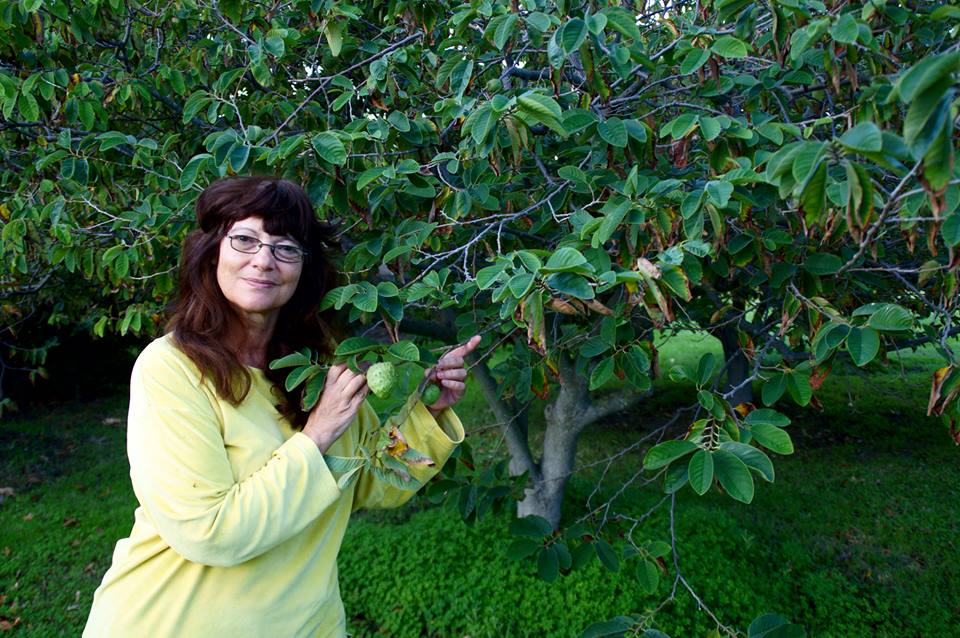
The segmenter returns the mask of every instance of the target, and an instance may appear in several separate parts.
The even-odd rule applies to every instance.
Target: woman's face
[[[300,247],[298,242],[288,236],[276,236],[266,233],[262,219],[258,217],[250,217],[234,222],[221,241],[217,266],[217,280],[222,292],[232,306],[249,319],[271,320],[276,317],[281,307],[290,300],[296,289],[302,269],[302,262],[292,263],[278,260],[268,246],[261,246],[258,252],[251,254],[238,251],[231,246],[231,235],[237,245],[244,243],[256,245],[251,239],[258,240],[266,244]]]

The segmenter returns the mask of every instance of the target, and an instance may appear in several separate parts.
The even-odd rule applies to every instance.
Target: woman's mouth
[[[274,282],[263,280],[245,278],[244,280],[254,288],[263,289],[271,288],[279,285]]]

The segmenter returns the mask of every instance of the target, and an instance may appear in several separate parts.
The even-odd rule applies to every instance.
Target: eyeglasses
[[[237,235],[228,235],[231,247],[238,252],[249,254],[257,254],[263,246],[267,246],[271,251],[272,255],[279,261],[289,263],[297,263],[302,261],[310,253],[293,244],[268,244],[257,239],[246,235],[239,234]]]

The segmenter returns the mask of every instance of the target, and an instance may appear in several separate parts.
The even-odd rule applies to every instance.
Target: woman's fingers
[[[438,361],[438,368],[442,369],[455,368],[462,368],[464,364],[464,360],[463,357],[457,356],[450,357],[452,356],[447,355],[446,357],[442,358]]]
[[[349,370],[345,364],[338,364],[330,367],[327,374],[325,385],[330,386],[335,384],[344,371]]]
[[[465,369],[461,368],[454,369],[442,370],[438,372],[437,377],[440,379],[447,379],[462,380],[466,378],[468,373]]]
[[[344,391],[345,395],[349,397],[354,397],[366,384],[366,379],[364,375],[355,375],[347,381]]]
[[[466,386],[465,383],[458,381],[450,379],[442,379],[441,383],[443,387],[448,388],[452,390],[465,390]]]

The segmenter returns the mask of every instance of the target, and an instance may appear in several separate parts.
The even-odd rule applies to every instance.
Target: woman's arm
[[[436,463],[431,467],[409,467],[409,474],[423,485],[439,472],[456,447],[464,438],[464,430],[460,420],[452,409],[446,409],[435,418],[422,403],[418,403],[399,429],[406,442],[413,448],[431,458]],[[355,487],[352,509],[377,509],[397,507],[406,502],[415,494],[417,490],[404,490],[378,479],[371,473],[362,471]],[[358,414],[362,431],[372,431],[379,427],[379,420],[374,410],[365,402]]]
[[[235,479],[222,436],[218,400],[201,386],[194,370],[178,355],[161,348],[147,349],[138,360],[131,379],[131,397],[128,424],[128,449],[133,487],[141,504],[166,544],[190,561],[207,565],[230,566],[250,560],[300,532],[342,495],[315,442],[300,432],[279,446],[260,469],[239,481]]]

